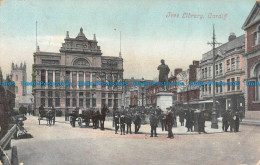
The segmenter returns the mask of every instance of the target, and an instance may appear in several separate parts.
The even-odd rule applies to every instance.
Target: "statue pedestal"
[[[164,112],[168,111],[165,109],[171,106],[172,106],[173,102],[173,93],[168,91],[160,91],[160,92],[156,94],[157,98],[157,107],[158,105],[160,109]]]

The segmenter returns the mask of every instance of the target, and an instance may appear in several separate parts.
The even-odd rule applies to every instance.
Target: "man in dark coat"
[[[151,136],[149,137],[153,137],[153,133],[154,134],[156,138],[157,136],[156,129],[158,125],[158,122],[157,117],[156,117],[154,112],[152,112],[150,116],[150,120],[151,132]]]
[[[121,136],[122,134],[125,135],[125,117],[123,113],[120,117],[120,126]]]
[[[231,110],[228,114],[228,122],[230,126],[230,132],[234,132],[235,130],[234,131],[235,127],[235,123],[234,116],[232,111]]]
[[[132,119],[132,114],[129,112],[128,112],[125,119],[126,119],[127,131],[126,132],[128,135],[128,130],[131,135],[132,133],[131,129]]]
[[[115,134],[119,134],[117,133],[118,131],[120,122],[119,124],[119,113],[120,112],[116,111],[115,110],[114,115],[115,129]]]
[[[139,115],[139,111],[136,111],[136,113],[134,117],[133,121],[135,125],[135,134],[137,134],[141,126],[141,116]]]
[[[192,129],[194,122],[194,116],[192,111],[190,110],[192,109],[189,109],[186,114],[186,122],[187,132],[191,131],[192,133],[193,131],[193,129]]]
[[[179,116],[179,120],[181,124],[181,126],[184,126],[184,117],[185,115],[183,110],[180,110]]]
[[[172,131],[173,123],[173,113],[169,110],[168,109],[168,113],[166,117],[166,122],[168,129],[168,138],[174,138]]]
[[[100,113],[97,109],[96,113],[95,111],[92,117],[93,129],[97,129],[98,128],[98,124],[100,115]]]
[[[162,131],[166,130],[166,117],[164,113],[162,112],[160,116],[160,120],[162,129]]]
[[[236,111],[235,118],[235,130],[233,131],[238,132],[239,132],[240,116],[238,111],[237,113]]]
[[[228,113],[229,112],[225,111],[222,116],[222,130],[226,132],[227,132],[229,126],[228,119]]]
[[[204,113],[202,110],[199,114],[198,119],[198,131],[199,133],[204,132],[205,134],[205,118]]]

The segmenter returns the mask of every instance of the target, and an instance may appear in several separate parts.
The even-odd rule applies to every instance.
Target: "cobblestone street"
[[[229,133],[189,134],[175,134],[175,139],[168,139],[166,131],[163,133],[159,132],[159,137],[149,138],[149,126],[142,126],[141,129],[142,134],[138,134],[116,135],[112,129],[112,122],[106,121],[105,126],[107,128],[104,132],[98,129],[94,130],[91,128],[80,128],[78,127],[72,128],[69,124],[58,122],[53,126],[50,127],[45,125],[45,121],[42,122],[42,125],[38,125],[37,117],[28,116],[25,126],[28,131],[34,138],[28,139],[13,140],[12,145],[18,147],[18,153],[19,161],[27,165],[58,165],[73,164],[77,165],[96,164],[162,164],[181,165],[179,164],[210,165],[232,165],[240,164],[255,165],[260,159],[260,128],[256,126],[249,126],[241,125],[241,132],[237,133]],[[185,128],[173,128],[173,132],[176,130]]]

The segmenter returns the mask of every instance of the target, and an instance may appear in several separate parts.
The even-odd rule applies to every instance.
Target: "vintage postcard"
[[[0,164],[7,165],[178,165],[260,165],[260,0],[254,0],[145,0],[0,0]]]

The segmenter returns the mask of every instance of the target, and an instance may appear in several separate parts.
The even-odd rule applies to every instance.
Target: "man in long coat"
[[[172,131],[173,123],[173,113],[172,112],[168,110],[168,113],[166,117],[166,122],[168,129],[168,138],[174,138]]]
[[[155,115],[153,111],[150,116],[150,123],[151,129],[151,133],[150,137],[153,137],[153,133],[154,134],[156,138],[157,136],[156,129],[158,125],[158,121],[156,116]]]
[[[191,131],[192,133],[193,131],[193,129],[192,129],[194,122],[194,116],[192,111],[190,110],[192,109],[189,109],[186,114],[186,122],[187,132]]]

